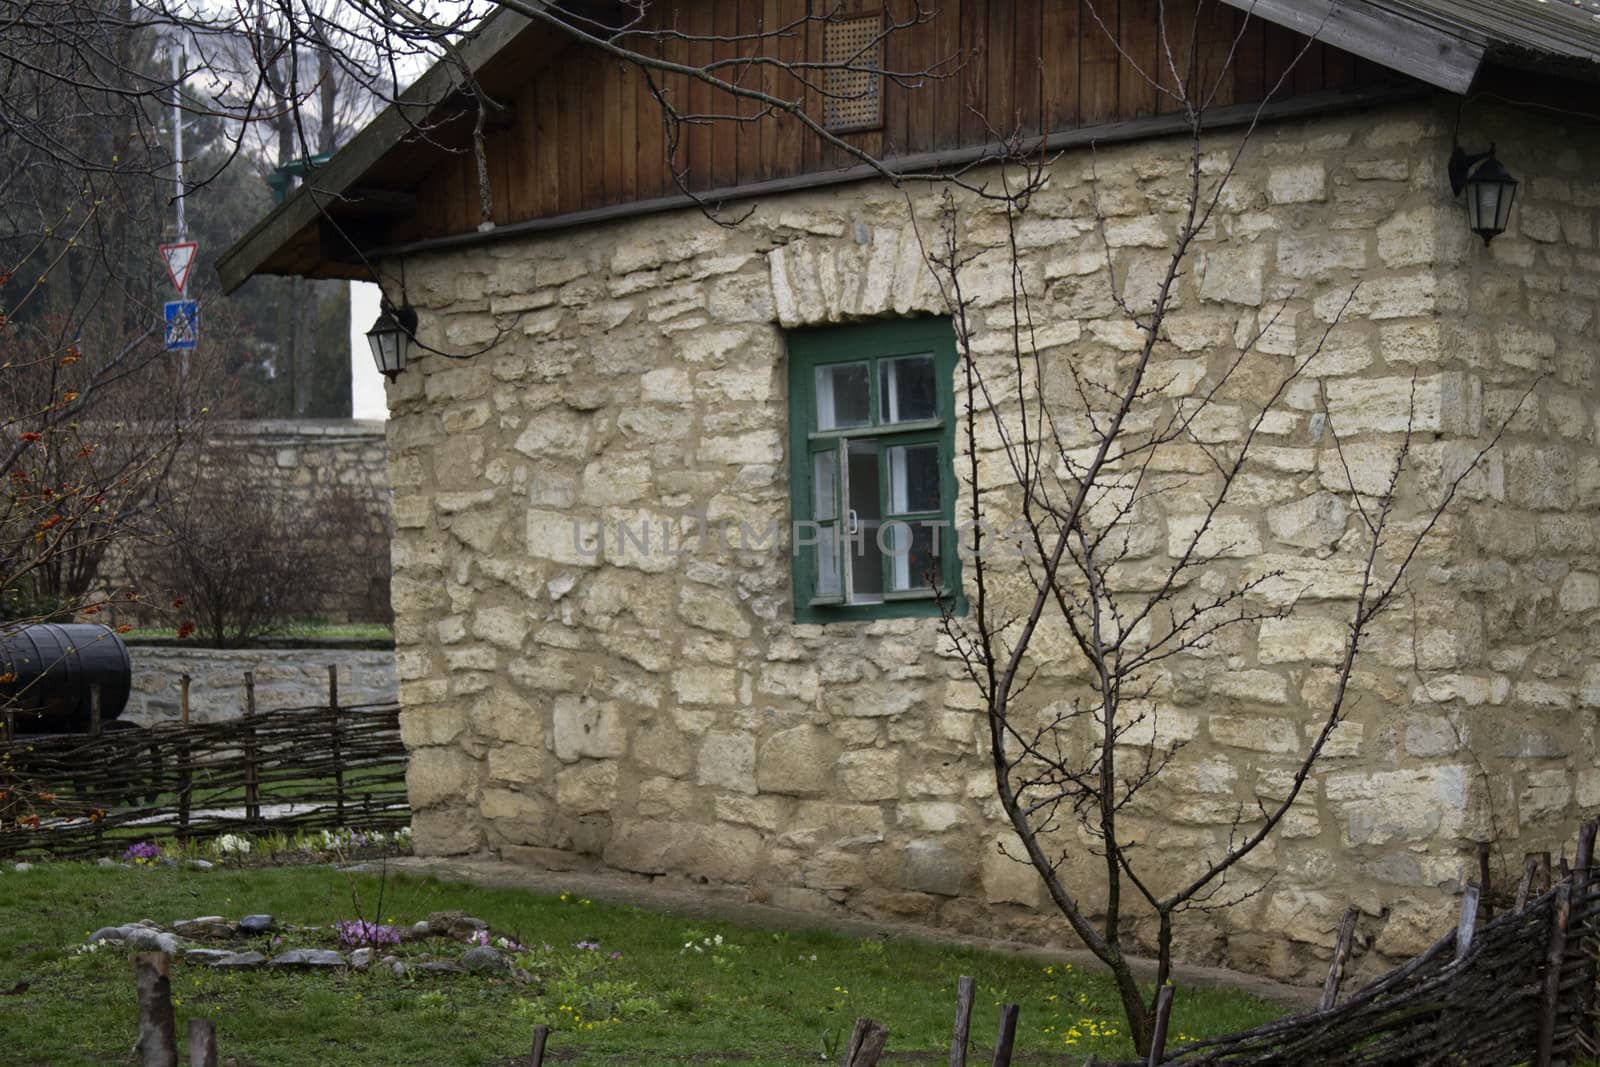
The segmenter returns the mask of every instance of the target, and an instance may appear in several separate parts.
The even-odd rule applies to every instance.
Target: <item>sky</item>
[[[388,417],[383,379],[376,368],[365,334],[379,316],[379,286],[368,282],[351,282],[350,297],[351,318],[350,327],[350,357],[352,372],[352,417],[356,419],[373,419],[382,420]]]

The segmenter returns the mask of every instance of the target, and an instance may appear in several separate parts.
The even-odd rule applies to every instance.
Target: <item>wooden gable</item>
[[[1156,0],[956,0],[924,5],[921,21],[911,0],[892,0],[886,5],[852,7],[842,17],[879,17],[904,23],[883,41],[880,121],[839,136],[876,158],[911,161],[920,171],[959,164],[961,153],[1015,138],[1036,144],[1042,135],[1117,129],[1120,138],[1139,135],[1141,121],[1176,117],[1177,103],[1150,82],[1170,85],[1194,46],[1203,82],[1216,89],[1210,108],[1304,99],[1406,82],[1392,71],[1223,4],[1209,5],[1198,26],[1190,4],[1166,4],[1165,34]],[[683,114],[737,116],[678,126],[678,144],[641,69],[532,23],[498,46],[478,77],[498,104],[485,114],[490,213],[495,228],[551,222],[552,226],[686,202],[682,187],[712,200],[836,180],[860,161],[815,135],[792,117],[731,96],[685,74],[654,74],[656,89]],[[459,95],[438,108],[424,135],[415,130],[364,168],[359,185],[379,211],[341,188],[319,195],[320,222],[283,232],[258,264],[224,264],[224,283],[237,284],[252,271],[367,277],[347,246],[382,250],[418,241],[476,235],[484,222],[476,161],[470,149],[475,110]],[[825,96],[795,72],[824,58],[825,24],[806,17],[810,0],[688,0],[678,5],[656,3],[628,46],[691,67],[726,61],[718,76],[799,106],[821,122]],[[656,39],[655,30],[675,30],[693,40]]]

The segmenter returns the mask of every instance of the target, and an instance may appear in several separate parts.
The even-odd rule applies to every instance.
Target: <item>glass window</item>
[[[817,429],[824,430],[862,427],[871,424],[870,380],[867,363],[823,365],[816,370],[816,399]]]
[[[938,444],[919,444],[889,448],[890,513],[900,515],[939,511],[941,467]]]
[[[796,331],[789,335],[793,508],[796,525],[795,619],[806,622],[935,615],[946,610],[963,611],[950,488],[953,483],[955,343],[948,319],[926,319]],[[802,541],[802,529],[816,532]]]
[[[880,361],[880,421],[887,424],[934,419],[937,415],[937,396],[934,361],[932,355],[920,355]]]

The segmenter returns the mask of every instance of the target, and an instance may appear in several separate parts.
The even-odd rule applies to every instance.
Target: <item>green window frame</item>
[[[794,620],[804,623],[938,616],[946,605],[958,614],[966,613],[954,517],[958,488],[954,474],[955,438],[954,380],[957,358],[954,333],[948,318],[925,318],[798,330],[787,334]]]

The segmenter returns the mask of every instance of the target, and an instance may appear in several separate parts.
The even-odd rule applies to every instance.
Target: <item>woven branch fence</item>
[[[1154,1046],[1146,1060],[1112,1062],[1090,1057],[1083,1067],[1548,1067],[1600,1059],[1596,1036],[1600,962],[1600,882],[1592,871],[1597,821],[1582,826],[1574,864],[1551,889],[1529,899],[1541,871],[1549,882],[1549,860],[1529,859],[1511,905],[1491,920],[1485,853],[1480,855],[1484,885],[1468,885],[1457,926],[1416,957],[1338,1004],[1338,996],[1359,914],[1354,908],[1345,913],[1318,1011],[1277,1020],[1251,1030],[1166,1049],[1167,1024],[1177,990],[1166,986],[1157,1000]],[[840,1067],[876,1067],[889,1040],[886,1026],[866,1018],[858,1020]],[[949,1067],[968,1067],[974,979],[960,978]],[[992,1067],[1011,1067],[1019,1007],[1002,1004]],[[536,1037],[535,1064],[544,1043]]]
[[[242,718],[197,724],[167,723],[146,728],[107,730],[96,735],[25,735],[0,745],[0,856],[36,852],[63,858],[95,856],[144,836],[200,837],[229,832],[327,828],[395,830],[410,822],[405,780],[407,753],[400,736],[397,703],[340,707],[335,690],[327,706],[256,712],[252,685],[247,684],[247,707]]]

